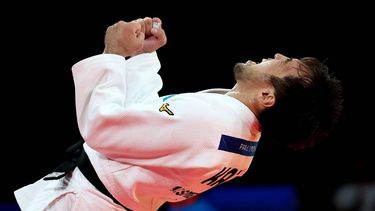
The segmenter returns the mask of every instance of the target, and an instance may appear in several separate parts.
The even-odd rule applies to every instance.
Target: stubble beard
[[[243,63],[236,63],[234,67],[233,66],[233,71],[235,80],[246,80],[250,79],[253,74],[254,76],[254,70],[253,72],[251,66],[249,66]]]

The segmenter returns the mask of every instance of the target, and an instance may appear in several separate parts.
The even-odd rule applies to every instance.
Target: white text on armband
[[[233,153],[245,156],[254,156],[255,154],[258,142],[247,140],[240,138],[222,134],[220,140],[219,146],[218,149],[224,151]]]

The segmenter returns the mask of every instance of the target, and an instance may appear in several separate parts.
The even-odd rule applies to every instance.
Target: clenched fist
[[[108,27],[106,31],[105,38],[105,46],[104,53],[117,54],[125,57],[130,56],[134,56],[143,53],[147,53],[152,52],[156,50],[165,45],[167,40],[165,32],[161,27],[161,20],[158,18],[149,18],[147,17],[143,19],[138,19],[130,22],[120,21],[113,25]],[[159,26],[154,28],[153,25]]]

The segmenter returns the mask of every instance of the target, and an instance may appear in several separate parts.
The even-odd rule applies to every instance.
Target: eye
[[[292,58],[286,58],[283,63],[286,64],[294,59]]]

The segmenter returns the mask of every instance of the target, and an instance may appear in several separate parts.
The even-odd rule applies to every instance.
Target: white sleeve
[[[149,130],[151,126],[147,124],[140,126],[141,122],[149,121],[157,125],[159,121],[165,121],[157,108],[158,92],[162,86],[162,82],[158,72],[160,65],[155,52],[152,53],[139,55],[128,60],[121,56],[106,54],[94,56],[81,61],[72,66],[73,75],[75,86],[77,119],[79,128],[82,136],[90,146],[108,155],[132,147],[131,138],[139,133],[145,135]]]
[[[157,57],[156,52],[145,54],[143,54],[133,57],[132,57],[126,61],[126,104],[128,105],[132,103],[142,103],[151,102],[159,98],[158,93],[162,87],[162,81],[160,76],[158,72],[160,68],[160,63]]]

